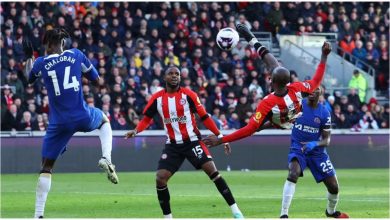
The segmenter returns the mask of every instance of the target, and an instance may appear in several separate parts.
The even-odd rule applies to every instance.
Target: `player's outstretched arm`
[[[332,50],[331,45],[329,42],[324,42],[323,46],[322,47],[322,51],[320,64],[318,66],[315,74],[312,79],[313,80],[308,80],[308,82],[311,86],[310,91],[308,92],[313,92],[314,90],[318,88],[321,83],[323,79],[325,74],[325,70],[326,66],[327,58],[331,51]]]
[[[34,60],[33,53],[33,48],[32,44],[28,39],[24,39],[22,43],[23,47],[23,49],[25,56],[26,60],[25,69],[25,75],[29,82],[29,83],[33,83],[34,82],[36,78],[33,78],[29,77],[29,75],[33,67]]]
[[[332,49],[331,50],[331,46],[329,42],[324,42],[322,49],[321,59],[319,64],[317,67],[315,74],[311,80],[308,80],[302,83],[303,82],[298,82],[291,84],[291,85],[297,89],[302,92],[311,93],[317,89],[320,85],[324,77],[325,73],[327,58]]]
[[[271,54],[267,48],[260,43],[254,35],[248,28],[245,24],[240,23],[236,25],[236,28],[240,35],[245,38],[245,39],[249,44],[255,48],[258,54],[262,59],[266,65],[268,69],[272,70],[277,67],[280,66],[279,63],[275,57]]]
[[[137,134],[141,132],[149,127],[152,121],[152,118],[148,117],[149,116],[144,116],[143,119],[142,119],[134,130],[131,130],[126,133],[124,138],[126,139],[134,137]]]
[[[238,130],[233,133],[223,137],[218,137],[214,135],[209,136],[202,140],[208,146],[217,146],[223,143],[233,142],[249,136],[256,132],[256,131],[258,128],[258,126],[254,123],[251,120],[246,126]]]

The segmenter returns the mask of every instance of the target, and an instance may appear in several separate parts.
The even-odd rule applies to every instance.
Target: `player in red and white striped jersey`
[[[322,47],[322,54],[320,63],[312,80],[301,82],[290,83],[290,74],[289,70],[279,65],[278,61],[275,58],[268,50],[265,46],[261,45],[253,34],[249,30],[244,24],[238,24],[236,28],[239,33],[248,41],[250,45],[254,46],[257,52],[269,69],[272,69],[272,87],[274,91],[259,102],[255,113],[251,118],[248,124],[235,132],[224,137],[210,136],[204,139],[204,143],[209,146],[215,146],[223,143],[232,142],[249,136],[257,131],[262,129],[262,126],[268,119],[274,127],[285,129],[291,128],[293,123],[301,114],[302,93],[312,93],[320,84],[323,78],[328,54],[331,52],[331,44],[325,41]]]
[[[209,116],[202,105],[196,93],[186,88],[180,87],[180,70],[174,66],[170,66],[165,72],[166,88],[154,94],[143,111],[144,117],[135,129],[126,133],[125,138],[130,138],[146,129],[150,124],[154,115],[158,113],[162,118],[167,138],[166,144],[160,159],[156,176],[157,193],[160,205],[165,218],[172,218],[169,200],[170,198],[167,183],[170,178],[180,167],[186,158],[195,168],[203,170],[215,184],[217,188],[230,207],[235,218],[242,218],[243,216],[237,205],[229,188],[225,181],[219,173],[206,146],[201,141],[201,135],[197,127],[195,117],[195,113],[197,113],[205,126],[217,136],[223,137],[214,122]],[[230,146],[225,143],[225,153],[230,153]]]

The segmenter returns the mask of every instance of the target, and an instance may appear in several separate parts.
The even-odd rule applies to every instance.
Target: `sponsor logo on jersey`
[[[182,98],[181,100],[180,98],[180,102],[179,100],[180,105],[185,105],[186,104],[186,100]]]
[[[312,127],[307,125],[299,124],[295,124],[295,126],[294,127],[299,130],[305,132],[314,134],[319,133],[319,128]]]
[[[163,119],[164,123],[165,124],[169,124],[177,122],[180,123],[186,123],[187,121],[187,117],[185,116],[180,116],[182,117],[165,118]]]

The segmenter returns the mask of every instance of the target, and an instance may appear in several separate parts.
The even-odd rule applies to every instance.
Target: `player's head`
[[[323,94],[323,87],[321,86],[319,86],[316,90],[312,91],[314,92],[308,95],[308,99],[309,101],[317,103],[319,101],[319,97]]]
[[[277,89],[281,89],[285,87],[290,81],[290,71],[284,67],[278,66],[272,72],[272,86],[274,90]]]
[[[166,85],[171,88],[177,88],[180,84],[181,79],[180,74],[180,69],[176,66],[170,66],[165,70],[165,74],[164,78],[166,82]]]
[[[61,28],[54,28],[54,29],[46,31],[46,32],[43,39],[43,44],[44,44],[47,51],[49,52],[55,50],[61,49],[61,51],[65,44],[66,38],[69,38],[70,36],[66,30]]]

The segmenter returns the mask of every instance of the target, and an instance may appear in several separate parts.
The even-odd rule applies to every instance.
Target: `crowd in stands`
[[[41,41],[45,31],[54,27],[64,27],[73,37],[67,41],[66,48],[77,48],[86,54],[101,75],[99,86],[93,86],[83,79],[82,88],[86,102],[91,106],[99,107],[110,119],[113,130],[133,129],[142,117],[142,111],[152,94],[164,88],[163,73],[165,67],[172,64],[181,67],[182,85],[195,91],[206,108],[221,129],[237,129],[245,125],[260,100],[270,92],[269,71],[252,49],[244,47],[240,44],[230,52],[222,51],[216,46],[215,36],[222,27],[234,27],[236,21],[244,22],[254,31],[272,32],[274,36],[281,34],[294,34],[301,35],[307,32],[333,32],[339,34],[340,46],[345,50],[378,69],[377,85],[379,89],[387,90],[389,78],[388,60],[389,6],[388,2],[340,2],[313,3],[305,2],[274,3],[260,2],[201,3],[191,2],[172,3],[124,2],[44,2],[1,2],[1,36],[0,40],[1,52],[1,130],[32,130],[43,131],[47,128],[49,110],[47,91],[42,81],[29,85],[23,70],[24,56],[22,46],[23,39],[28,38],[33,44],[35,57],[45,55]],[[321,97],[321,102],[325,104],[332,113],[334,128],[351,128],[355,130],[389,128],[389,105],[379,105],[374,98],[366,97],[357,78],[351,79],[349,95],[345,96],[338,92]],[[156,118],[150,129],[163,129],[161,121]],[[297,80],[299,73],[292,72],[292,81]]]

